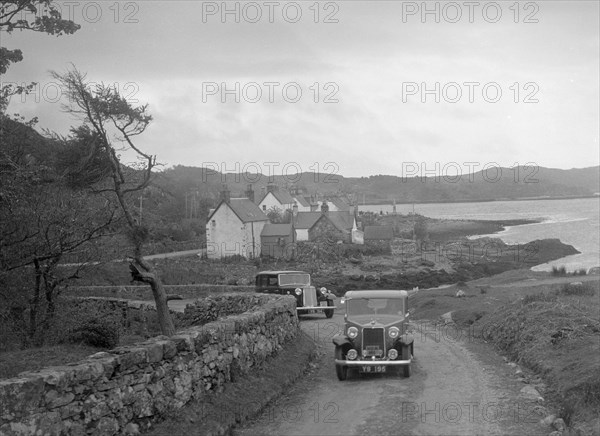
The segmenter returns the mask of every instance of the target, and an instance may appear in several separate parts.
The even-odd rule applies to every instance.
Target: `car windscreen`
[[[310,286],[310,274],[294,273],[289,274],[279,274],[279,285],[282,286],[296,285],[305,286]]]
[[[351,299],[346,301],[348,316],[365,315],[389,315],[404,316],[404,311],[403,300],[398,298],[391,299],[381,298],[361,298],[357,299]]]

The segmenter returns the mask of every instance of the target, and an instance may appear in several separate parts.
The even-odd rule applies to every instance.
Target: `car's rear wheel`
[[[347,377],[348,367],[343,365],[336,364],[336,374],[339,380],[342,381],[346,380]],[[338,360],[344,360],[344,356],[343,351],[341,347],[336,347],[335,352],[335,359]]]
[[[407,360],[411,359],[411,347],[409,346],[403,346],[402,349],[402,360]],[[403,372],[403,376],[406,378],[410,377],[411,373],[411,363],[402,366]]]
[[[332,318],[334,314],[334,309],[326,309],[324,310],[326,317],[327,318]],[[330,300],[327,300],[327,306],[333,306],[334,304],[334,302]]]

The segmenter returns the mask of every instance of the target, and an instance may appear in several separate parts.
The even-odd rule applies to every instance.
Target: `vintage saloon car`
[[[356,368],[361,373],[386,373],[396,369],[402,369],[403,377],[409,377],[411,372],[411,364],[413,353],[413,338],[406,333],[408,319],[407,291],[393,290],[359,290],[346,292],[341,304],[345,307],[345,323],[343,333],[338,335],[334,336],[336,373],[339,380],[346,380],[349,368]]]
[[[335,307],[334,302],[334,294],[323,287],[317,290],[311,283],[311,279],[310,274],[302,271],[261,271],[256,276],[255,288],[257,292],[278,294],[295,296],[297,304],[297,311],[298,315],[310,313],[313,311],[323,311],[328,319],[333,316]]]

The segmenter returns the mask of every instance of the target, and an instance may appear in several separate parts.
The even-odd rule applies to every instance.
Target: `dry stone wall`
[[[112,298],[133,299],[145,300],[152,297],[152,293],[150,287],[146,285],[144,286],[73,286],[63,291],[63,295],[73,297],[88,297],[90,296]],[[255,285],[230,285],[208,284],[198,284],[194,285],[164,285],[167,294],[179,295],[183,298],[202,298],[216,293],[247,292],[255,292]]]
[[[295,299],[290,296],[259,295],[256,300],[246,300],[254,310],[226,317],[201,326],[192,326],[172,337],[158,337],[143,343],[95,354],[83,361],[74,364],[21,374],[16,378],[0,381],[0,435],[56,434],[95,435],[134,434],[193,400],[203,401],[211,391],[219,390],[223,384],[261,366],[267,358],[281,349],[283,344],[297,335],[299,330]],[[222,299],[222,304],[239,307],[239,296],[231,295]]]

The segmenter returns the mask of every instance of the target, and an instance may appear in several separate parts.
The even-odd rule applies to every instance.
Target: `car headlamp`
[[[396,349],[392,348],[388,351],[388,357],[390,360],[394,360],[397,359],[398,355],[398,351]]]
[[[399,329],[396,327],[390,327],[388,331],[388,334],[390,338],[394,339],[398,337],[400,333]]]
[[[356,338],[358,335],[358,330],[356,327],[352,326],[348,328],[347,332],[347,336],[352,339]]]
[[[302,293],[302,289],[300,288],[296,288],[295,290],[295,294],[297,295],[301,295]]]
[[[346,356],[348,360],[355,360],[358,356],[358,354],[356,350],[355,349],[351,349],[347,352]]]

